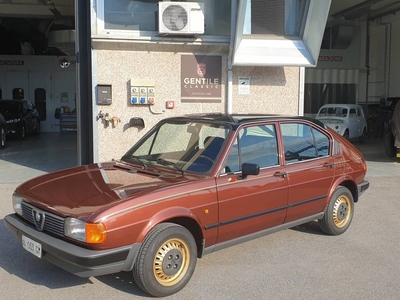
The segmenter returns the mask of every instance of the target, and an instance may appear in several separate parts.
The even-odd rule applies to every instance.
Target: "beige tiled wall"
[[[221,87],[222,101],[211,103],[187,103],[180,101],[180,79],[181,55],[186,53],[135,51],[96,50],[94,69],[96,73],[94,84],[112,84],[112,102],[111,106],[95,106],[95,112],[109,113],[110,118],[116,117],[120,120],[115,127],[110,123],[107,127],[102,119],[97,120],[98,133],[95,139],[95,145],[97,137],[98,160],[103,161],[121,157],[138,139],[160,120],[167,117],[191,113],[224,112],[225,108],[227,73],[226,56],[222,60],[222,83]],[[269,113],[296,114],[298,105],[299,68],[234,68],[233,77],[233,113]],[[131,79],[155,79],[156,99],[155,103],[149,110],[149,106],[132,106],[129,101],[129,84]],[[238,77],[250,77],[250,95],[239,95],[237,85]],[[145,123],[145,128],[129,127],[129,120],[133,117],[142,117]],[[166,109],[166,100],[175,100],[175,109]]]
[[[298,111],[299,83],[299,68],[289,67],[244,67],[236,68],[235,66],[233,78],[233,92],[232,113],[253,113],[274,114],[297,115]],[[239,94],[238,87],[238,77],[245,77],[250,78],[250,94]]]

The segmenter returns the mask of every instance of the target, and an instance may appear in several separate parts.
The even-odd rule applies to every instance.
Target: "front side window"
[[[174,122],[172,121],[159,125],[141,140],[123,156],[122,160],[128,162],[139,163],[146,167],[161,167],[170,168],[184,172],[204,173],[209,172],[221,153],[223,148],[224,143],[230,131],[228,127],[218,124],[178,121]]]
[[[329,155],[329,139],[324,134],[308,125],[295,123],[291,123],[287,124],[281,124],[282,138],[284,146],[284,152],[286,164],[291,164]]]
[[[261,169],[278,165],[279,164],[278,155],[278,151],[275,126],[273,125],[263,125],[259,126],[252,126],[241,129],[238,134],[238,138],[235,142],[231,150],[231,152],[225,164],[224,173],[233,173],[238,172],[242,169],[240,167],[242,163],[251,163],[259,165]]]

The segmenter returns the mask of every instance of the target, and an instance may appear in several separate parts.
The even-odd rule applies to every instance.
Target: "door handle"
[[[286,178],[287,177],[287,173],[285,172],[277,172],[272,176],[277,177]]]
[[[326,163],[322,166],[329,168],[333,168],[334,166],[334,164],[332,163]]]

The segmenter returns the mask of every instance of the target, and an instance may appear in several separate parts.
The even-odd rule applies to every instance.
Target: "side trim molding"
[[[287,223],[282,224],[275,227],[270,228],[251,234],[244,236],[228,241],[216,244],[208,247],[204,247],[204,242],[203,245],[203,249],[201,252],[201,257],[207,254],[227,248],[235,245],[255,239],[264,236],[286,229],[290,228],[322,218],[325,213],[321,212],[312,216],[301,219]]]

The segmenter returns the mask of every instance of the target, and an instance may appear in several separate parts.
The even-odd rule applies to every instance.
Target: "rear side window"
[[[329,139],[324,134],[308,125],[295,123],[291,123],[289,124],[281,124],[281,128],[283,141],[286,164],[290,164],[309,160],[310,159],[315,159],[319,157],[329,156]]]

